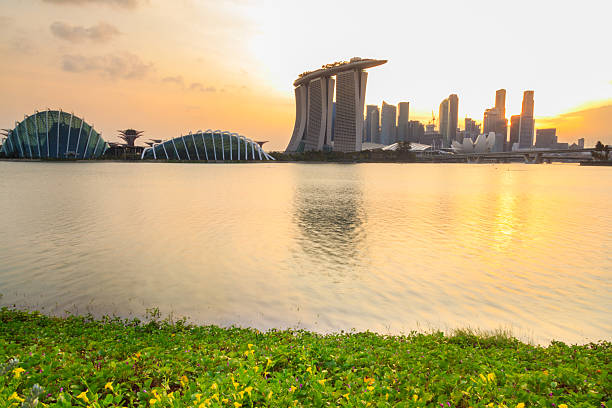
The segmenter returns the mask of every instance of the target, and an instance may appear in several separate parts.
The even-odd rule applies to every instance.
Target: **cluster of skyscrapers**
[[[470,144],[464,144],[464,140],[469,139],[474,143],[481,134],[489,140],[492,151],[498,152],[534,148],[565,149],[572,147],[584,148],[584,140],[580,139],[576,145],[570,146],[566,143],[558,143],[555,129],[537,129],[534,139],[534,91],[530,90],[524,91],[521,114],[511,116],[509,127],[506,116],[506,89],[498,89],[495,95],[495,105],[485,110],[482,125],[471,118],[465,117],[463,130],[459,129],[458,114],[459,97],[452,93],[439,104],[438,124],[436,128],[435,118],[428,124],[424,125],[418,121],[409,121],[409,102],[400,102],[397,107],[383,101],[381,110],[377,105],[367,105],[366,110],[363,141],[372,143],[387,145],[402,141],[419,143],[429,145],[435,149],[446,148],[459,149]]]
[[[521,114],[510,117],[510,124],[506,116],[506,89],[496,90],[494,106],[485,110],[482,125],[470,118],[465,118],[463,131],[459,127],[458,113],[459,97],[452,93],[439,104],[437,128],[435,116],[427,125],[410,119],[410,102],[401,102],[396,106],[383,101],[382,106],[370,105],[364,106],[367,77],[365,69],[384,64],[386,60],[363,59],[356,57],[348,61],[324,65],[321,69],[302,73],[294,83],[296,102],[296,119],[292,137],[285,151],[298,152],[314,150],[349,152],[402,142],[410,142],[431,146],[434,150],[445,149],[460,150],[486,137],[488,149],[497,152],[536,148],[568,148],[567,144],[557,143],[556,129],[538,129],[534,139],[534,90],[524,91]],[[578,142],[577,147],[583,147],[583,140]]]

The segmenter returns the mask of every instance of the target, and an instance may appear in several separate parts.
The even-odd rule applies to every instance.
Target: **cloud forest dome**
[[[149,160],[172,160],[195,161],[252,161],[275,160],[262,149],[259,144],[239,134],[226,131],[207,129],[209,130],[191,133],[168,140],[161,143],[157,143],[143,151],[142,159]]]
[[[54,110],[45,110],[26,117],[20,122],[16,122],[15,128],[7,131],[7,138],[3,144],[2,149],[7,157],[26,158],[45,158],[64,159],[68,158],[89,159],[98,158],[104,154],[108,146],[99,133],[81,118],[71,113]]]

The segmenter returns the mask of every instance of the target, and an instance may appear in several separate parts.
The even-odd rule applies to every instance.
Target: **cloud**
[[[100,4],[107,5],[129,9],[134,9],[144,2],[141,0],[42,0],[45,2],[58,5],[81,5]]]
[[[128,53],[122,53],[118,54],[110,54],[102,56],[92,56],[90,57],[77,54],[62,56],[62,70],[73,73],[92,72],[96,72],[113,79],[141,79],[148,75],[153,69],[153,64],[143,62],[138,56]]]
[[[184,85],[184,81],[182,76],[180,75],[172,77],[173,76],[164,77],[162,80],[162,82],[169,83],[173,83],[181,86],[182,88]]]
[[[540,128],[553,127],[557,129],[557,134],[560,141],[572,142],[579,138],[584,137],[586,140],[586,146],[593,146],[599,139],[604,143],[612,143],[612,130],[610,127],[610,119],[612,116],[612,99],[606,101],[602,101],[600,106],[595,106],[575,111],[565,113],[554,117],[536,118],[536,127]]]
[[[96,42],[104,42],[108,41],[121,32],[114,26],[106,23],[101,22],[96,25],[90,27],[74,26],[61,22],[55,22],[51,24],[50,29],[53,35],[61,39],[73,42],[79,42],[85,40],[90,40]]]
[[[215,92],[217,91],[215,87],[211,86],[206,87],[202,84],[198,82],[195,82],[190,85],[189,89],[191,90],[203,92]]]

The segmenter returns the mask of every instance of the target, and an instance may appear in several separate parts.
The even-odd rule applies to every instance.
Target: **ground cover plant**
[[[448,337],[440,333],[387,336],[370,333],[341,333],[325,336],[305,331],[290,330],[262,332],[252,329],[189,325],[184,322],[122,320],[118,318],[95,320],[89,317],[55,317],[4,308],[0,310],[0,407],[48,406],[53,407],[244,407],[263,406],[286,407],[302,406],[413,407],[606,407],[612,391],[610,371],[611,344],[607,342],[576,346],[555,342],[546,347],[529,345],[507,336],[480,336],[465,331]]]

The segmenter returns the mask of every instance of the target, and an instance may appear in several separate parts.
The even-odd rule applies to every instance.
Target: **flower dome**
[[[73,114],[55,110],[48,110],[25,117],[23,121],[17,122],[15,128],[7,131],[7,138],[3,144],[2,149],[7,157],[42,159],[48,158],[59,159],[75,158],[80,159],[95,159],[103,155],[108,146],[99,133],[82,119]]]

